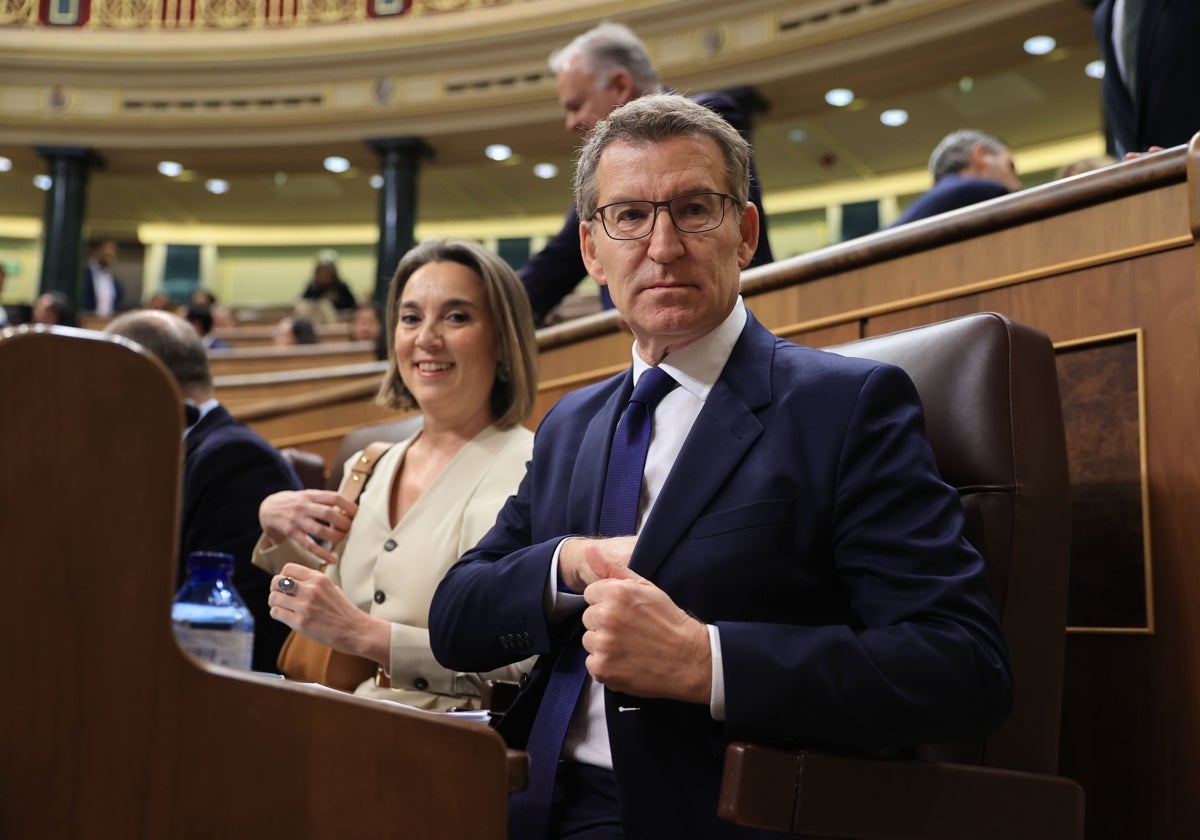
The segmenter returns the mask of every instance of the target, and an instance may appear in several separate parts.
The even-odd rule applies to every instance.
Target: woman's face
[[[496,335],[481,278],[472,270],[456,262],[435,262],[424,265],[411,275],[401,294],[394,340],[397,365],[402,380],[428,419],[452,422],[487,416],[491,421],[490,400],[498,359]]]
[[[350,330],[351,339],[358,341],[374,341],[382,330],[382,326],[374,308],[367,306],[362,306],[355,310],[351,321]]]

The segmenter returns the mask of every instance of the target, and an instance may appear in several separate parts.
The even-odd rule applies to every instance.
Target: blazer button
[[[374,599],[375,603],[380,604],[384,603],[386,599],[385,593],[381,590],[377,590],[374,594]]]
[[[423,677],[418,677],[414,679],[413,684],[416,689],[422,691],[426,690],[428,688],[429,684],[427,679]]]
[[[523,688],[529,683],[530,677],[529,672],[522,672],[518,682],[519,687]]]
[[[385,551],[391,552],[397,547],[398,543],[393,539],[390,538],[385,542],[383,547]]]

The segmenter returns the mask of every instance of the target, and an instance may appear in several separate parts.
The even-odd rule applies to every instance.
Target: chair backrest
[[[1015,709],[1003,726],[981,742],[931,747],[932,757],[1033,772],[1055,773],[1057,766],[1069,565],[1070,493],[1064,432],[1053,348],[1045,333],[993,313],[982,313],[827,348],[841,354],[892,363],[904,369],[912,379],[924,404],[927,432],[943,478],[960,491],[966,517],[966,535],[985,558],[991,585],[1009,645],[1015,684]]]
[[[290,447],[279,450],[280,454],[296,473],[304,489],[323,489],[326,485],[326,464],[324,459],[321,455]]]
[[[340,486],[346,461],[356,452],[361,450],[374,441],[400,442],[413,435],[423,427],[423,417],[420,413],[407,415],[398,419],[362,426],[346,434],[342,439],[329,465],[326,488],[336,490]]]

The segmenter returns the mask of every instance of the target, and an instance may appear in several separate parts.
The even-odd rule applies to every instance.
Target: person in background
[[[339,276],[337,268],[337,252],[331,249],[322,249],[318,254],[313,276],[301,295],[302,300],[327,300],[336,310],[349,312],[355,308],[356,302],[353,291]]]
[[[628,27],[607,21],[579,36],[566,46],[552,54],[549,61],[568,131],[586,139],[593,126],[617,107],[644,95],[660,92],[662,85],[644,44]],[[528,292],[538,325],[587,274],[579,246],[579,222],[573,206],[558,233],[518,272]],[[744,134],[750,131],[751,116],[736,97],[726,92],[701,92],[691,98],[722,116],[736,129]],[[748,267],[769,263],[773,258],[769,244],[758,176],[752,159],[750,198],[758,210],[761,222],[759,242]],[[604,308],[612,308],[612,302],[607,289],[601,288],[601,301]]]
[[[184,582],[187,555],[194,551],[217,551],[229,553],[235,558],[233,582],[255,618],[255,633],[252,666],[255,670],[271,672],[289,628],[270,618],[268,599],[270,575],[251,565],[252,551],[259,534],[257,510],[264,498],[276,492],[300,490],[300,480],[272,445],[251,429],[234,419],[215,397],[206,350],[193,327],[173,313],[143,310],[122,315],[109,324],[105,332],[129,339],[160,359],[177,383],[183,397],[188,424],[184,434],[184,469],[177,581]]]
[[[0,302],[0,324],[0,328],[17,325],[23,323],[31,318],[31,307],[27,304],[5,306]],[[7,273],[4,263],[0,263],[0,300],[2,302],[2,295]]]
[[[227,306],[218,302],[212,306],[210,311],[213,317],[214,329],[222,330],[236,328],[237,322],[231,309]]]
[[[276,324],[271,333],[273,344],[278,346],[309,345],[319,343],[319,338],[311,321],[305,318],[285,316]]]
[[[185,319],[197,332],[207,350],[222,349],[229,349],[231,345],[214,334],[213,329],[214,325],[212,313],[208,305],[193,302],[188,305],[186,309]]]
[[[33,323],[48,325],[75,326],[74,314],[67,297],[58,291],[42,293],[35,301],[32,311],[32,319]]]
[[[364,681],[354,692],[435,710],[476,705],[483,676],[518,679],[522,667],[510,662],[490,676],[439,667],[429,648],[427,618],[430,596],[446,569],[488,531],[505,499],[515,492],[531,450],[532,433],[522,425],[533,409],[536,385],[536,350],[528,301],[517,277],[503,260],[473,242],[428,239],[402,258],[387,296],[388,365],[377,402],[400,410],[421,409],[424,428],[381,456],[356,505],[334,491],[310,490],[272,495],[259,508],[263,533],[254,562],[278,574],[271,614],[312,639],[379,663],[375,678]]]
[[[509,838],[616,837],[720,838],[758,836],[717,818],[725,744],[732,739],[815,744],[864,752],[909,752],[918,745],[977,737],[1008,715],[1013,692],[1005,642],[990,594],[983,560],[962,535],[964,514],[957,492],[938,475],[915,387],[899,367],[813,350],[776,337],[756,321],[739,296],[740,275],[757,244],[758,212],[749,195],[749,144],[723,120],[685,97],[662,94],[631,101],[595,127],[577,162],[575,185],[582,253],[593,278],[606,285],[635,338],[629,370],[563,396],[539,425],[528,473],[489,533],[448,571],[429,605],[430,638],[437,660],[449,668],[480,670],[540,654],[529,681],[498,724],[509,746],[530,752],[529,786],[510,798]]]
[[[211,308],[217,304],[217,296],[211,291],[204,288],[196,288],[191,294],[189,298],[189,302],[206,306]]]
[[[164,311],[173,311],[175,308],[168,294],[161,291],[159,291],[152,294],[146,301],[144,308],[149,310]]]
[[[1021,189],[1010,149],[998,139],[977,130],[965,129],[953,132],[942,139],[932,153],[928,167],[934,178],[934,186],[910,205],[893,224],[894,226],[925,218],[1010,193]]]
[[[377,360],[387,359],[387,341],[385,332],[383,328],[383,316],[378,306],[372,301],[367,301],[359,304],[351,318],[349,330],[349,338],[353,341],[368,341],[372,342]]]
[[[116,260],[118,251],[116,241],[110,238],[101,238],[90,244],[88,261],[83,273],[82,284],[82,310],[103,317],[108,317],[124,309],[125,292],[121,283],[113,274],[112,267]]]

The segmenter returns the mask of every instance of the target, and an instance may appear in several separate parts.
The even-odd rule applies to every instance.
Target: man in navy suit
[[[999,140],[980,131],[967,129],[953,132],[940,141],[929,159],[929,169],[934,178],[934,186],[909,206],[893,225],[898,225],[935,215],[1008,194],[1021,188],[1010,149]]]
[[[115,240],[106,238],[94,241],[89,250],[89,258],[83,273],[82,284],[82,311],[94,313],[102,317],[109,317],[125,308],[125,292],[121,283],[111,271],[117,255],[117,246]]]
[[[605,22],[581,35],[550,57],[560,104],[565,114],[565,128],[585,139],[595,123],[604,118],[615,108],[640,96],[661,91],[662,87],[644,44],[631,30],[621,24]],[[579,218],[572,206],[561,229],[518,273],[530,298],[535,317],[539,322],[573,290],[588,273],[581,257],[578,241]],[[692,98],[720,115],[743,135],[750,132],[751,117],[737,97],[727,91],[696,93]],[[751,158],[750,200],[756,205],[760,219],[760,236],[750,265],[755,266],[772,262],[773,258],[767,236],[758,176]],[[613,307],[607,288],[601,287],[601,301],[605,309]]]
[[[499,725],[510,747],[529,747],[556,655],[582,643],[588,671],[560,755],[530,759],[556,775],[548,837],[755,837],[716,818],[725,743],[738,738],[874,752],[977,736],[998,724],[1010,709],[1012,688],[1006,650],[979,555],[963,538],[960,499],[938,474],[910,379],[896,367],[816,351],[776,338],[751,316],[739,296],[739,273],[756,249],[759,214],[748,198],[748,146],[723,120],[681,96],[653,95],[626,104],[597,126],[579,160],[575,181],[582,253],[591,275],[606,286],[635,337],[630,371],[563,397],[541,421],[527,475],[484,539],[449,570],[432,600],[429,627],[433,653],[444,666],[475,671],[542,654],[529,681]],[[613,431],[637,380],[655,367],[678,383],[655,408],[634,534],[600,534],[600,514]],[[539,837],[523,823],[510,821],[510,838]]]
[[[275,672],[278,653],[290,629],[270,616],[267,602],[271,575],[253,566],[250,558],[261,531],[257,510],[265,497],[281,490],[302,490],[298,477],[274,447],[247,426],[235,420],[214,396],[212,378],[204,345],[192,326],[174,314],[150,309],[121,315],[105,331],[134,341],[163,362],[178,384],[185,403],[188,423],[184,440],[185,451],[178,580],[182,584],[187,555],[194,551],[221,551],[235,556],[233,583],[256,619],[252,668],[261,671]]]

